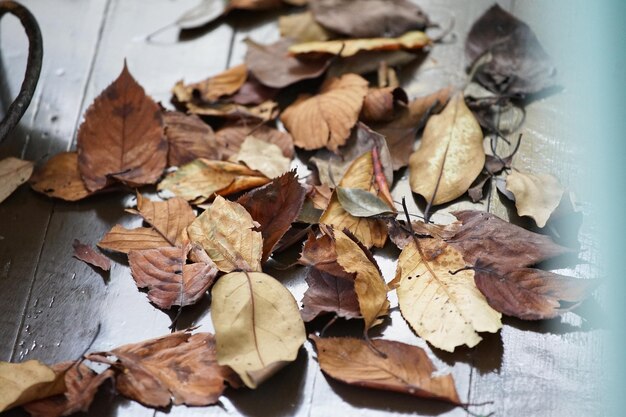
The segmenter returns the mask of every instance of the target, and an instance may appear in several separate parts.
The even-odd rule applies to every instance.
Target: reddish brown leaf
[[[140,227],[133,229],[127,229],[120,225],[115,225],[102,239],[97,245],[103,249],[124,253],[126,254],[132,250],[152,249],[169,246],[169,242],[157,231],[151,228]]]
[[[79,240],[75,239],[73,243],[74,253],[74,257],[89,264],[97,267],[105,271],[109,271],[111,267],[111,263],[109,259],[105,256],[97,251],[92,247],[86,244],[82,244]]]
[[[383,88],[371,88],[368,92],[364,100],[363,106],[360,117],[362,121],[371,122],[387,122],[393,119],[402,106],[408,104],[408,97],[404,89],[397,87],[385,87]]]
[[[184,103],[196,100],[207,102],[209,103],[215,101],[224,96],[228,96],[232,95],[238,91],[247,79],[248,73],[247,67],[243,64],[230,68],[223,72],[199,82],[185,85],[181,80],[173,87],[173,92],[178,102]]]
[[[184,199],[177,197],[164,201],[152,201],[138,193],[137,196],[137,210],[126,210],[139,215],[166,239],[170,245],[177,246],[181,246],[187,238],[183,233],[196,217],[190,205]]]
[[[250,39],[245,40],[248,49],[246,54],[245,61],[250,71],[256,78],[262,84],[272,88],[283,88],[287,86],[306,79],[316,78],[323,74],[330,62],[328,58],[301,60],[288,55],[288,49],[293,44],[291,40],[284,38],[274,44],[266,45],[262,45],[255,42]]]
[[[302,301],[303,307],[301,311],[302,318],[306,322],[311,321],[321,314],[331,312],[340,317],[347,318],[356,318],[361,317],[358,300],[356,295],[354,278],[338,277],[311,267],[305,280],[309,287],[304,294]]]
[[[79,170],[88,190],[95,191],[103,188],[112,180],[118,180],[132,186],[155,183],[161,175],[166,165],[167,151],[167,142],[164,138],[161,111],[156,103],[146,95],[143,88],[135,81],[125,64],[120,76],[97,97],[85,114],[85,119],[78,131],[77,144]]]
[[[215,134],[212,128],[195,115],[187,115],[181,112],[173,111],[165,111],[163,115],[165,126],[165,134],[169,144],[168,165],[173,166],[179,166],[192,161],[198,158],[204,158],[217,160],[222,159],[221,154],[217,148],[215,140]]]
[[[379,355],[365,340],[350,338],[320,338],[316,336],[310,336],[316,345],[318,356],[318,361],[323,372],[335,379],[351,385],[398,392],[420,397],[445,401],[460,406],[460,401],[451,375],[432,376],[436,370],[424,350],[418,347],[398,342],[379,339],[370,341],[376,350],[383,353]]]
[[[538,269],[526,268],[507,270],[501,270],[498,265],[489,264],[478,259],[474,267],[475,274],[474,278],[476,285],[485,296],[491,307],[506,315],[517,317],[524,320],[538,320],[552,318],[575,307],[590,294],[597,284],[597,280],[573,278]],[[560,302],[575,303],[570,306],[562,306]],[[484,254],[484,259],[490,259],[490,254]]]
[[[47,195],[51,197],[59,198],[68,201],[76,201],[84,198],[92,194],[86,187],[80,175],[78,167],[78,154],[75,152],[64,152],[56,155],[51,158],[40,168],[36,170],[30,181],[31,187],[36,191]]]
[[[334,237],[332,235],[331,229],[324,228],[325,232],[322,236],[317,237],[312,233],[310,233],[305,243],[300,257],[298,261],[300,264],[313,267],[321,271],[329,274],[333,276],[343,278],[347,280],[354,280],[355,274],[346,272],[338,263]]]
[[[291,135],[266,125],[249,126],[238,124],[231,124],[217,131],[216,136],[216,141],[223,160],[228,160],[233,156],[238,154],[241,146],[247,137],[251,135],[260,140],[277,145],[282,151],[284,156],[290,159],[294,157],[294,147]]]
[[[306,192],[299,183],[295,172],[291,171],[275,179],[269,184],[251,191],[239,198],[237,202],[245,208],[256,222],[260,224],[260,229],[263,239],[263,252],[262,261],[267,260],[278,242],[296,219],[302,208]]]
[[[172,247],[163,247],[163,248],[143,250],[131,250],[128,255],[129,263],[132,275],[139,288],[148,288],[148,299],[162,309],[169,309],[174,305],[181,306],[192,305],[200,299],[215,280],[218,270],[213,262],[186,264],[188,248]]]
[[[108,352],[93,353],[87,356],[89,360],[110,364],[116,372],[116,388],[123,395],[150,407],[166,407],[172,403],[176,405],[183,404],[194,406],[201,406],[215,404],[224,390],[226,382],[235,387],[239,385],[238,378],[230,369],[217,363],[214,335],[207,333],[199,333],[192,335],[188,332],[177,332],[172,334],[134,344],[125,345]],[[111,357],[118,358],[114,362]]]
[[[253,75],[249,74],[248,79],[241,87],[236,94],[233,95],[231,99],[235,103],[243,105],[257,105],[269,100],[273,100],[279,90],[261,84]]]

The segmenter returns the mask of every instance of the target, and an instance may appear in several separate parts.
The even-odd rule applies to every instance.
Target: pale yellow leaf
[[[0,202],[4,201],[11,194],[22,184],[28,181],[33,172],[34,164],[31,162],[12,157],[9,157],[4,159],[0,160]]]
[[[538,227],[543,228],[554,211],[558,207],[565,190],[556,178],[548,174],[534,174],[526,173],[514,170],[506,177],[506,189],[514,194],[517,211],[520,216],[528,216],[534,219]]]
[[[274,178],[279,176],[289,170],[291,160],[283,155],[281,148],[274,144],[261,140],[256,139],[253,135],[247,137],[243,143],[237,156],[236,160],[243,163],[250,168],[259,172],[269,178]]]
[[[35,360],[30,360],[25,362],[19,363],[0,362],[0,412],[36,400],[52,396],[64,392],[65,388],[63,380],[63,374],[56,374],[53,369]]]

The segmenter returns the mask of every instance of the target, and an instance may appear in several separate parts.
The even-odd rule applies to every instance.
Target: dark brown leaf
[[[144,91],[124,65],[121,75],[97,97],[85,114],[85,119],[79,129],[77,138],[78,164],[79,170],[88,190],[95,191],[102,189],[112,180],[117,180],[132,186],[155,183],[161,175],[166,165],[167,153],[167,142],[163,133],[163,122],[160,108]]]
[[[105,256],[97,251],[92,247],[86,244],[82,244],[79,240],[75,239],[73,243],[74,253],[74,257],[89,264],[97,267],[105,271],[109,271],[111,268],[111,263],[109,259]]]
[[[187,115],[181,112],[173,111],[165,111],[163,115],[165,126],[165,134],[169,144],[168,161],[168,165],[173,166],[179,166],[187,163],[199,158],[203,158],[219,160],[222,159],[221,155],[215,141],[215,134],[212,128],[195,115]]]
[[[274,248],[299,215],[307,192],[299,183],[295,172],[291,171],[275,179],[269,184],[251,191],[236,200],[251,214],[253,220],[260,224],[260,229],[263,239],[263,252],[262,261],[268,260]]]
[[[308,285],[303,297],[301,314],[304,321],[308,322],[325,313],[334,313],[339,317],[348,318],[357,318],[362,316],[359,308],[359,304],[355,290],[355,283],[353,277],[349,278],[332,275],[314,268],[309,268],[308,274],[305,280]]]
[[[138,193],[137,196],[137,210],[126,210],[132,213],[139,215],[157,231],[173,246],[182,246],[185,240],[188,240],[183,233],[196,217],[190,205],[183,199],[179,197],[175,197],[166,201],[152,201]]]

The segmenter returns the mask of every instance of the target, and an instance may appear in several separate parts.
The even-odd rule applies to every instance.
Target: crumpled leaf
[[[517,211],[520,216],[529,216],[535,221],[538,227],[543,228],[552,214],[559,205],[565,189],[553,175],[541,173],[539,174],[532,174],[514,170],[506,178],[506,189],[514,195]]]
[[[218,362],[222,365],[227,365],[235,371],[249,388],[255,388],[262,382],[288,363],[296,359],[297,353],[306,338],[304,324],[298,312],[297,304],[293,296],[279,281],[261,272],[234,272],[220,278],[212,290],[211,317],[216,330],[217,352]]]
[[[214,161],[201,158],[181,167],[176,171],[166,176],[158,185],[158,191],[167,190],[180,197],[195,204],[203,202],[215,194],[227,195],[257,187],[266,184],[270,180],[262,174],[237,163],[222,161]]]
[[[111,364],[116,374],[116,388],[122,395],[151,407],[166,407],[171,404],[178,405],[203,406],[217,403],[227,383],[234,387],[239,385],[236,375],[227,367],[218,365],[216,354],[215,338],[209,333],[192,334],[186,331],[182,331],[137,343],[125,345],[107,352],[91,353],[86,357],[91,361]]]
[[[413,51],[422,49],[431,43],[430,39],[424,32],[418,31],[412,32],[408,32],[396,38],[372,38],[337,40],[333,40],[321,42],[308,42],[291,45],[288,49],[289,54],[297,56],[311,54],[325,54],[339,56],[344,58],[353,56],[362,51],[377,51],[382,50],[386,51],[403,50]]]
[[[366,190],[355,188],[351,188],[337,187],[335,191],[339,202],[343,208],[345,210],[351,215],[355,217],[369,217],[381,215],[387,215],[394,214],[395,210],[391,208],[385,201]]]
[[[293,170],[275,179],[270,183],[247,193],[237,200],[250,214],[253,220],[258,223],[263,239],[263,250],[262,261],[267,260],[278,243],[299,215],[306,195],[306,190],[299,184],[297,176]]]
[[[417,397],[440,400],[459,405],[460,401],[451,375],[432,376],[436,370],[425,351],[418,347],[399,342],[380,339],[370,341],[377,351],[382,352],[385,356],[375,353],[365,340],[350,338],[320,338],[312,334],[311,338],[315,344],[317,351],[317,358],[323,372],[334,378],[350,385],[409,394]]]
[[[492,307],[505,315],[517,317],[524,320],[538,320],[552,318],[577,306],[583,300],[590,295],[591,291],[597,284],[597,280],[575,278],[537,269],[525,268],[507,270],[497,265],[478,260],[474,266],[476,286],[485,296]],[[571,307],[565,307],[561,306],[561,302],[574,303]],[[484,256],[485,261],[490,256]]]
[[[310,268],[305,279],[308,287],[303,296],[301,315],[305,322],[310,322],[320,315],[326,313],[335,312],[336,316],[348,319],[361,317],[361,313],[359,308],[359,304],[355,290],[355,283],[353,278],[347,278],[340,276],[335,276],[315,268]]]
[[[303,265],[310,266],[320,271],[339,278],[354,281],[355,275],[346,271],[337,261],[337,255],[333,229],[322,226],[321,228],[324,233],[318,238],[314,234],[310,233],[303,246],[302,252],[298,262]]]
[[[184,103],[196,100],[211,103],[225,96],[229,96],[235,94],[247,80],[248,72],[246,65],[242,64],[227,69],[223,72],[199,82],[184,85],[183,81],[178,81],[175,85],[172,91],[177,101],[181,103]]]
[[[82,363],[78,364],[71,362],[64,362],[51,366],[58,373],[64,373],[64,380],[66,391],[61,394],[35,401],[25,404],[23,408],[33,417],[54,417],[67,416],[79,412],[87,412],[99,388],[105,381],[113,376],[113,371],[108,369],[98,374]]]
[[[0,412],[22,405],[35,400],[52,396],[64,392],[65,388],[63,380],[63,373],[57,373],[51,368],[43,364],[36,360],[30,360],[20,363],[12,363],[0,361]]]
[[[182,246],[186,238],[184,234],[185,230],[193,221],[196,217],[190,205],[184,199],[177,197],[164,201],[152,201],[137,192],[137,210],[126,210],[129,212],[139,215],[165,238],[171,246]]]
[[[164,238],[162,234],[152,228],[140,227],[133,229],[127,229],[120,225],[115,225],[102,239],[97,245],[102,249],[128,254],[132,250],[154,249],[169,246],[169,242]]]
[[[396,288],[400,309],[404,318],[418,335],[437,348],[451,352],[458,346],[465,345],[472,348],[483,339],[477,333],[482,332],[496,333],[502,326],[501,314],[490,307],[486,300],[474,283],[474,272],[470,270],[456,271],[466,266],[461,253],[440,239],[416,239],[404,248],[399,257],[396,275],[390,286]]]
[[[77,136],[78,168],[88,190],[96,191],[106,187],[112,181],[116,180],[132,186],[155,183],[161,175],[167,163],[167,143],[163,130],[163,122],[160,108],[151,98],[146,95],[143,89],[132,76],[125,64],[120,76],[100,94],[86,112],[84,120],[79,129]]]
[[[287,129],[292,135],[296,146],[309,150],[325,147],[335,152],[338,147],[344,145],[349,138],[351,129],[357,122],[364,98],[367,92],[367,81],[358,75],[352,74],[346,74],[340,78],[328,79],[322,86],[319,94],[308,98],[301,98],[286,109],[281,116],[281,120]]]
[[[275,178],[283,174],[289,170],[291,160],[283,156],[282,150],[277,145],[261,140],[255,138],[254,135],[249,135],[241,145],[239,152],[235,158],[238,162],[242,162],[248,167],[261,173],[268,178]]]
[[[236,270],[261,271],[261,259],[263,251],[263,242],[261,233],[255,230],[256,226],[251,216],[244,207],[237,203],[226,200],[218,195],[212,205],[205,211],[188,227],[188,233],[191,241],[202,246],[210,258],[217,266],[220,271],[231,272]]]
[[[483,136],[480,126],[466,105],[462,94],[458,93],[450,101],[439,115],[431,116],[426,125],[420,146],[417,151],[412,154],[409,161],[410,171],[410,183],[412,191],[423,196],[428,202],[437,205],[452,201],[466,192],[483,168],[485,161],[485,154],[483,148]]]
[[[257,105],[248,106],[230,102],[220,101],[212,103],[189,102],[185,103],[188,112],[198,115],[239,121],[244,120],[257,122],[259,121],[263,122],[275,119],[278,114],[278,104],[270,99]]]
[[[165,127],[165,134],[168,140],[169,147],[168,156],[168,165],[173,166],[179,166],[191,162],[196,159],[203,158],[214,160],[220,160],[222,157],[220,152],[216,145],[215,138],[215,134],[212,128],[195,115],[188,115],[181,112],[173,111],[165,111],[163,115]]]
[[[316,20],[323,26],[333,31],[352,37],[389,37],[398,36],[408,31],[416,29],[421,30],[425,29],[429,24],[428,18],[418,6],[408,0],[311,0],[309,6]]]
[[[506,96],[524,96],[539,92],[554,85],[555,81],[556,70],[554,65],[529,26],[495,4],[482,15],[472,26],[466,40],[465,48],[466,54],[472,63],[489,51],[491,59],[477,70],[476,77],[477,81],[494,93]]]
[[[105,271],[109,271],[111,268],[111,263],[109,259],[101,253],[97,252],[94,248],[89,245],[83,244],[79,240],[75,239],[73,243],[74,253],[74,257],[82,261],[99,268]]]
[[[92,194],[89,190],[87,190],[78,170],[78,154],[75,152],[63,152],[53,156],[41,167],[36,170],[30,180],[31,187],[37,192],[45,194],[50,197],[59,198],[68,201],[78,201]]]
[[[391,86],[380,88],[370,88],[365,98],[360,116],[361,120],[372,123],[389,121],[394,119],[396,115],[401,109],[405,108],[408,103],[408,96],[403,88]]]
[[[276,88],[282,88],[303,80],[316,78],[323,74],[329,65],[329,58],[321,58],[302,60],[289,56],[288,51],[289,47],[293,44],[293,41],[288,39],[282,39],[272,44],[266,45],[259,44],[250,39],[246,39],[247,51],[245,58],[245,62],[251,72],[259,82],[269,87]]]
[[[34,166],[34,162],[27,161],[12,157],[8,157],[0,160],[0,202],[4,201],[11,194],[22,184],[28,181],[33,172]]]
[[[315,21],[313,14],[309,11],[304,12],[280,16],[278,22],[281,37],[291,39],[298,42],[325,41],[332,38],[333,34]]]
[[[151,302],[163,309],[170,309],[173,305],[182,306],[195,304],[206,292],[216,278],[218,271],[217,267],[208,258],[206,262],[201,262],[186,264],[189,247],[162,247],[157,249],[137,250],[130,250],[128,258],[132,276],[139,288],[148,288],[148,297]]]
[[[280,131],[272,127],[264,125],[256,126],[249,126],[237,124],[232,124],[224,127],[216,132],[216,138],[223,160],[228,160],[238,153],[244,141],[251,135],[258,139],[276,145],[281,149],[284,156],[293,160],[294,152],[293,138],[288,133]]]

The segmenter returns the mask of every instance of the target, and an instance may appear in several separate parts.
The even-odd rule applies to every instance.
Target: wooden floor
[[[104,277],[72,256],[72,240],[95,244],[115,223],[139,224],[123,211],[134,203],[132,195],[108,194],[77,203],[54,202],[23,187],[0,205],[0,360],[15,361],[38,359],[48,363],[77,358],[92,339],[99,323],[102,328],[92,347],[96,351],[169,333],[170,317],[150,304],[143,293],[137,290],[125,261],[117,257],[110,274]],[[279,38],[274,14],[250,15],[220,24],[176,42],[176,33],[164,33],[157,44],[145,43],[146,35],[168,24],[197,0],[23,0],[40,21],[45,45],[44,65],[36,96],[17,130],[0,147],[0,157],[17,156],[36,161],[75,147],[75,131],[87,106],[120,72],[124,59],[147,92],[168,106],[171,86],[179,79],[195,81],[242,62],[245,52],[244,37],[267,43]],[[459,349],[452,355],[431,349],[411,332],[396,309],[391,316],[391,324],[381,332],[385,337],[423,346],[441,371],[453,373],[462,400],[471,403],[494,403],[470,408],[473,412],[507,417],[536,416],[596,416],[603,400],[600,385],[594,382],[604,356],[602,318],[589,307],[578,315],[570,313],[559,319],[536,323],[507,319],[500,333],[488,336],[474,349]],[[122,417],[235,415],[256,416],[329,416],[436,415],[450,417],[467,415],[466,410],[395,394],[357,389],[331,381],[320,372],[313,350],[308,342],[295,362],[256,390],[228,390],[220,407],[198,408],[175,407],[170,410],[155,411],[113,396],[110,392],[100,393],[89,415]],[[564,90],[530,104],[524,129],[525,139],[514,166],[532,171],[552,173],[575,192],[585,208],[587,190],[576,189],[584,172],[576,168],[582,148],[569,140],[568,114],[562,110],[572,97],[567,87],[568,68],[560,68]],[[423,0],[419,2],[435,21],[450,22],[454,16],[456,41],[437,46],[416,73],[403,74],[409,94],[415,96],[449,83],[458,85],[463,79],[464,66],[463,43],[470,24],[491,4],[493,0]],[[13,18],[4,18],[0,34],[2,57],[0,85],[0,111],[19,88],[26,58],[26,40]],[[501,0],[500,4],[531,24],[548,50],[558,61],[561,42],[573,41],[578,34],[566,30],[554,36],[541,21],[558,12],[548,2]],[[596,275],[597,256],[592,216],[586,216],[580,234],[584,264],[565,271],[578,276]],[[201,330],[212,331],[207,298],[186,312],[181,325],[202,325]],[[493,192],[485,203],[475,205],[475,209],[488,210],[507,219],[512,210]],[[299,300],[306,288],[300,270],[280,278]],[[388,249],[377,256],[387,280],[394,275],[396,250]],[[396,199],[411,195],[405,178],[392,190]],[[464,201],[442,209],[446,211],[473,205]],[[559,10],[560,18],[567,19],[568,10]],[[16,410],[8,415],[21,416]]]

